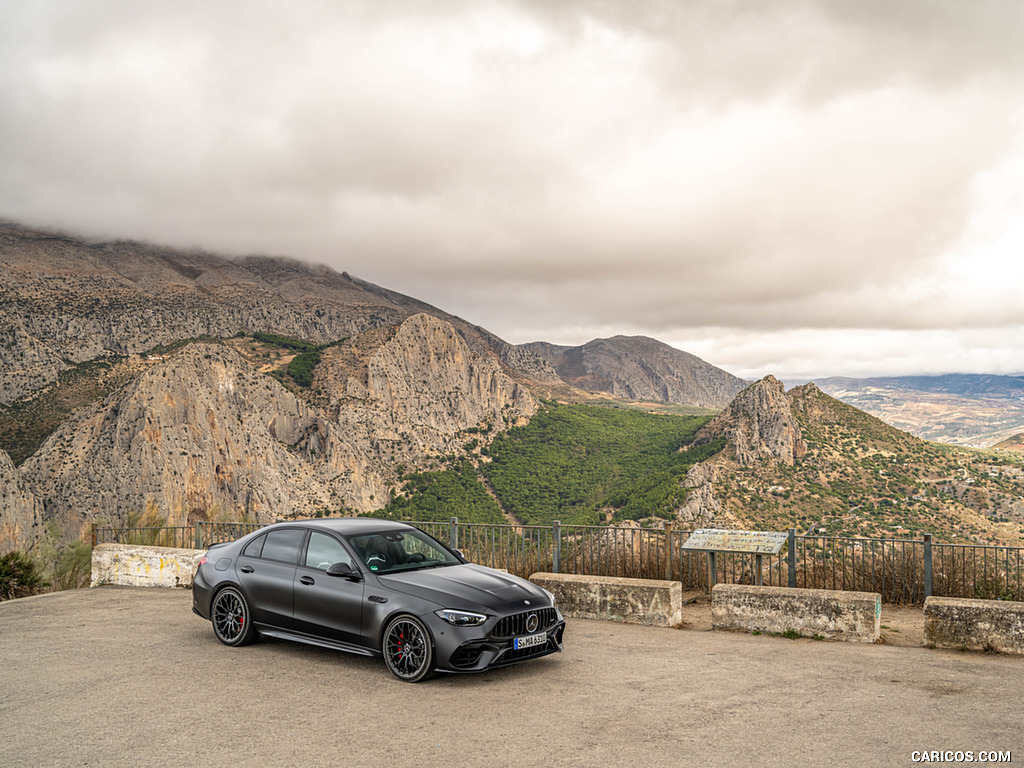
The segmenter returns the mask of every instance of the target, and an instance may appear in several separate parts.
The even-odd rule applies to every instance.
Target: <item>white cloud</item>
[[[773,365],[777,374],[1005,369],[1017,354],[1024,212],[1024,128],[1018,96],[1024,81],[1024,9],[1016,3],[783,1],[740,3],[327,3],[142,3],[83,1],[0,5],[0,216],[107,237],[131,237],[218,250],[286,254],[316,260],[437,304],[517,342],[541,338],[578,343],[600,335],[639,333],[697,346],[689,350],[740,374]]]

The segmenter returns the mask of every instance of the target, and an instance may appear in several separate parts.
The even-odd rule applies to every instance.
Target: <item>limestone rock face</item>
[[[806,453],[806,446],[790,400],[787,396],[783,384],[772,376],[768,376],[743,390],[726,409],[705,426],[698,435],[695,444],[700,445],[724,436],[735,461],[741,466],[748,466],[766,459],[789,465]]]
[[[687,491],[686,503],[675,512],[678,521],[684,525],[694,528],[705,527],[714,521],[722,509],[722,505],[715,496],[714,484],[717,479],[717,471],[715,465],[709,462],[702,462],[691,466],[683,484]]]
[[[486,424],[498,432],[535,412],[537,403],[527,390],[507,376],[493,357],[474,353],[451,324],[421,313],[393,328],[375,330],[329,350],[316,372],[315,385],[329,392],[327,407],[298,398],[271,376],[258,372],[235,351],[221,344],[193,344],[149,369],[102,401],[83,409],[63,424],[21,468],[22,499],[41,498],[41,509],[5,502],[3,517],[10,538],[31,544],[41,533],[26,522],[40,516],[57,521],[67,539],[83,535],[95,519],[123,525],[133,513],[156,512],[178,526],[199,519],[252,517],[263,523],[291,515],[304,516],[346,508],[363,512],[383,506],[397,481],[398,465],[419,466],[429,457],[450,452],[467,439],[462,430]],[[5,490],[12,464],[0,465]]]
[[[484,422],[500,421],[505,414],[515,417],[532,415],[537,404],[528,392],[502,372],[495,361],[472,352],[451,325],[425,314],[419,314],[403,322],[393,337],[372,354],[367,366],[367,398],[396,422],[422,426],[444,433],[452,433]]]
[[[162,364],[153,367],[103,401],[84,409],[63,424],[23,466],[23,475],[44,502],[46,518],[57,520],[70,538],[83,534],[92,520],[104,520],[113,525],[125,524],[130,514],[153,510],[177,525],[222,514],[235,519],[247,513],[261,522],[331,501],[333,488],[319,479],[333,467],[340,471],[350,457],[333,455],[326,449],[317,463],[307,460],[308,444],[331,445],[331,428],[321,417],[270,377],[257,374],[234,352],[218,345],[191,345]]]
[[[608,339],[597,339],[578,347],[566,347],[540,342],[520,346],[545,359],[565,382],[590,392],[607,393],[627,399],[650,401],[666,401],[716,409],[724,408],[744,386],[746,382],[694,356],[647,337],[616,336]]]
[[[19,543],[34,541],[42,535],[43,529],[42,505],[37,497],[32,493],[20,472],[14,465],[7,453],[0,449],[0,556],[18,547]]]
[[[473,352],[452,325],[431,316],[423,314],[413,316],[394,329],[369,332],[327,352],[317,371],[317,377],[332,394],[330,409],[351,439],[357,441],[367,452],[385,461],[414,462],[423,455],[448,453],[457,448],[459,432],[488,425],[498,432],[534,414],[539,406],[530,391],[506,375],[494,359]]]

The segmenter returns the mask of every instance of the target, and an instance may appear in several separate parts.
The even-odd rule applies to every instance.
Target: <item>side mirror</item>
[[[345,578],[351,581],[362,581],[362,574],[353,569],[349,563],[345,562],[337,562],[328,567],[326,572],[328,576],[333,576]]]

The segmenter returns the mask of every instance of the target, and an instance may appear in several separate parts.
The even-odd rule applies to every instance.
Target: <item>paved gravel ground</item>
[[[397,682],[379,661],[269,639],[242,650],[218,644],[208,623],[191,614],[188,591],[106,587],[0,603],[0,766],[382,765],[531,766],[724,766],[911,765],[914,750],[1008,750],[1024,764],[1021,704],[1024,658],[875,645],[871,646],[569,620],[564,654],[475,676],[443,676],[418,686]]]

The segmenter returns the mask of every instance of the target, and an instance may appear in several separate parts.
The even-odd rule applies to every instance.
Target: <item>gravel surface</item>
[[[474,676],[443,676],[416,686],[393,680],[381,661],[268,639],[242,650],[219,645],[208,623],[191,614],[191,593],[174,590],[104,587],[0,603],[0,766],[344,765],[569,766],[700,766],[911,765],[914,750],[1009,750],[1024,763],[1020,708],[1024,658],[711,632],[697,628],[674,630],[569,619],[563,654]]]

